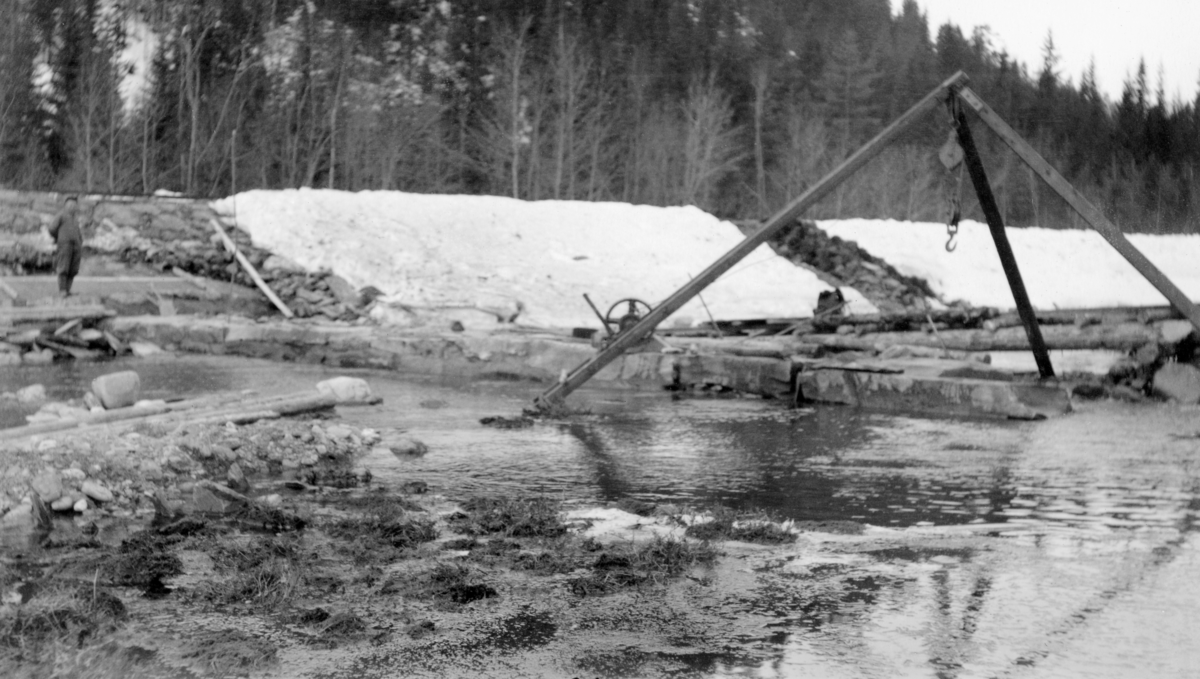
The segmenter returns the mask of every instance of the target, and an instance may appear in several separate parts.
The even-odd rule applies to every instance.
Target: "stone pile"
[[[830,236],[810,221],[798,220],[782,230],[769,243],[777,253],[795,263],[802,264],[821,273],[830,280],[831,285],[852,287],[858,290],[882,312],[891,313],[924,309],[924,299],[937,297],[926,281],[916,277],[903,275],[885,261],[874,256],[851,241],[845,241],[836,236]]]

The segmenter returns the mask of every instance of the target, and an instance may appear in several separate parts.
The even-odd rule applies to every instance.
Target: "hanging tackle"
[[[964,152],[959,143],[956,130],[957,122],[957,97],[951,97],[947,104],[951,118],[952,128],[945,143],[941,146],[938,153],[939,159],[948,172],[953,172],[956,167],[958,171],[957,178],[947,192],[948,214],[947,229],[948,239],[945,245],[946,252],[953,252],[956,248],[955,239],[961,217],[962,203],[962,191],[964,171]]]

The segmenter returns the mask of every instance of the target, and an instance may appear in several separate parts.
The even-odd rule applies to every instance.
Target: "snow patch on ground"
[[[453,308],[515,309],[518,300],[523,307],[517,323],[541,327],[600,326],[581,294],[586,292],[603,311],[619,299],[634,296],[655,306],[744,239],[737,227],[693,207],[655,207],[624,204],[559,201],[530,202],[491,196],[440,195],[300,189],[280,191],[251,191],[215,202],[212,207],[250,234],[255,244],[311,269],[328,268],[358,287],[373,285],[386,293],[385,301],[417,310]],[[811,272],[787,262],[763,244],[670,318],[666,326],[706,323],[709,311],[717,320],[809,317],[821,291],[830,289]],[[854,313],[872,313],[876,309],[853,289],[843,288]]]
[[[965,300],[974,305],[1011,309],[1015,305],[987,225],[967,220],[960,224],[955,252],[944,250],[947,237],[945,224],[852,219],[816,222],[826,233],[852,241],[905,274],[924,278],[944,301]],[[1096,232],[1089,230],[1063,230],[1030,227],[1006,229],[1032,304],[1039,309],[1166,305],[1166,299]],[[1200,235],[1161,235],[1131,234],[1127,238],[1177,286],[1194,301],[1200,297]]]

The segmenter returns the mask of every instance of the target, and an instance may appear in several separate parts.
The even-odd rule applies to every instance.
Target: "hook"
[[[958,225],[961,218],[961,209],[956,200],[953,207],[953,211],[947,226],[948,239],[945,245],[946,252],[953,252],[956,248],[955,240],[958,230]]]
[[[955,234],[951,233],[945,245],[945,250],[950,253],[954,252],[956,248],[955,238]]]

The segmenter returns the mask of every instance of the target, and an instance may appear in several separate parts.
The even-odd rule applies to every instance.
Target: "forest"
[[[1124,230],[1133,232],[1200,232],[1200,99],[1169,102],[1142,63],[1114,103],[1099,94],[1093,68],[1079,74],[1062,73],[1052,34],[1045,39],[1041,63],[1028,65],[995,48],[987,27],[930,26],[917,1],[905,0],[894,10],[887,0],[6,0],[0,7],[0,185],[20,189],[140,195],[164,190],[204,198],[248,190],[298,187],[501,195],[528,200],[561,199],[697,206],[729,219],[762,219],[788,202],[947,77],[963,69],[973,89]],[[810,216],[945,221],[953,195],[961,193],[968,218],[980,219],[969,182],[941,167],[936,152],[950,131],[948,116],[934,116],[894,145],[813,210]],[[975,131],[1006,224],[1080,228],[1082,221],[984,128]]]

